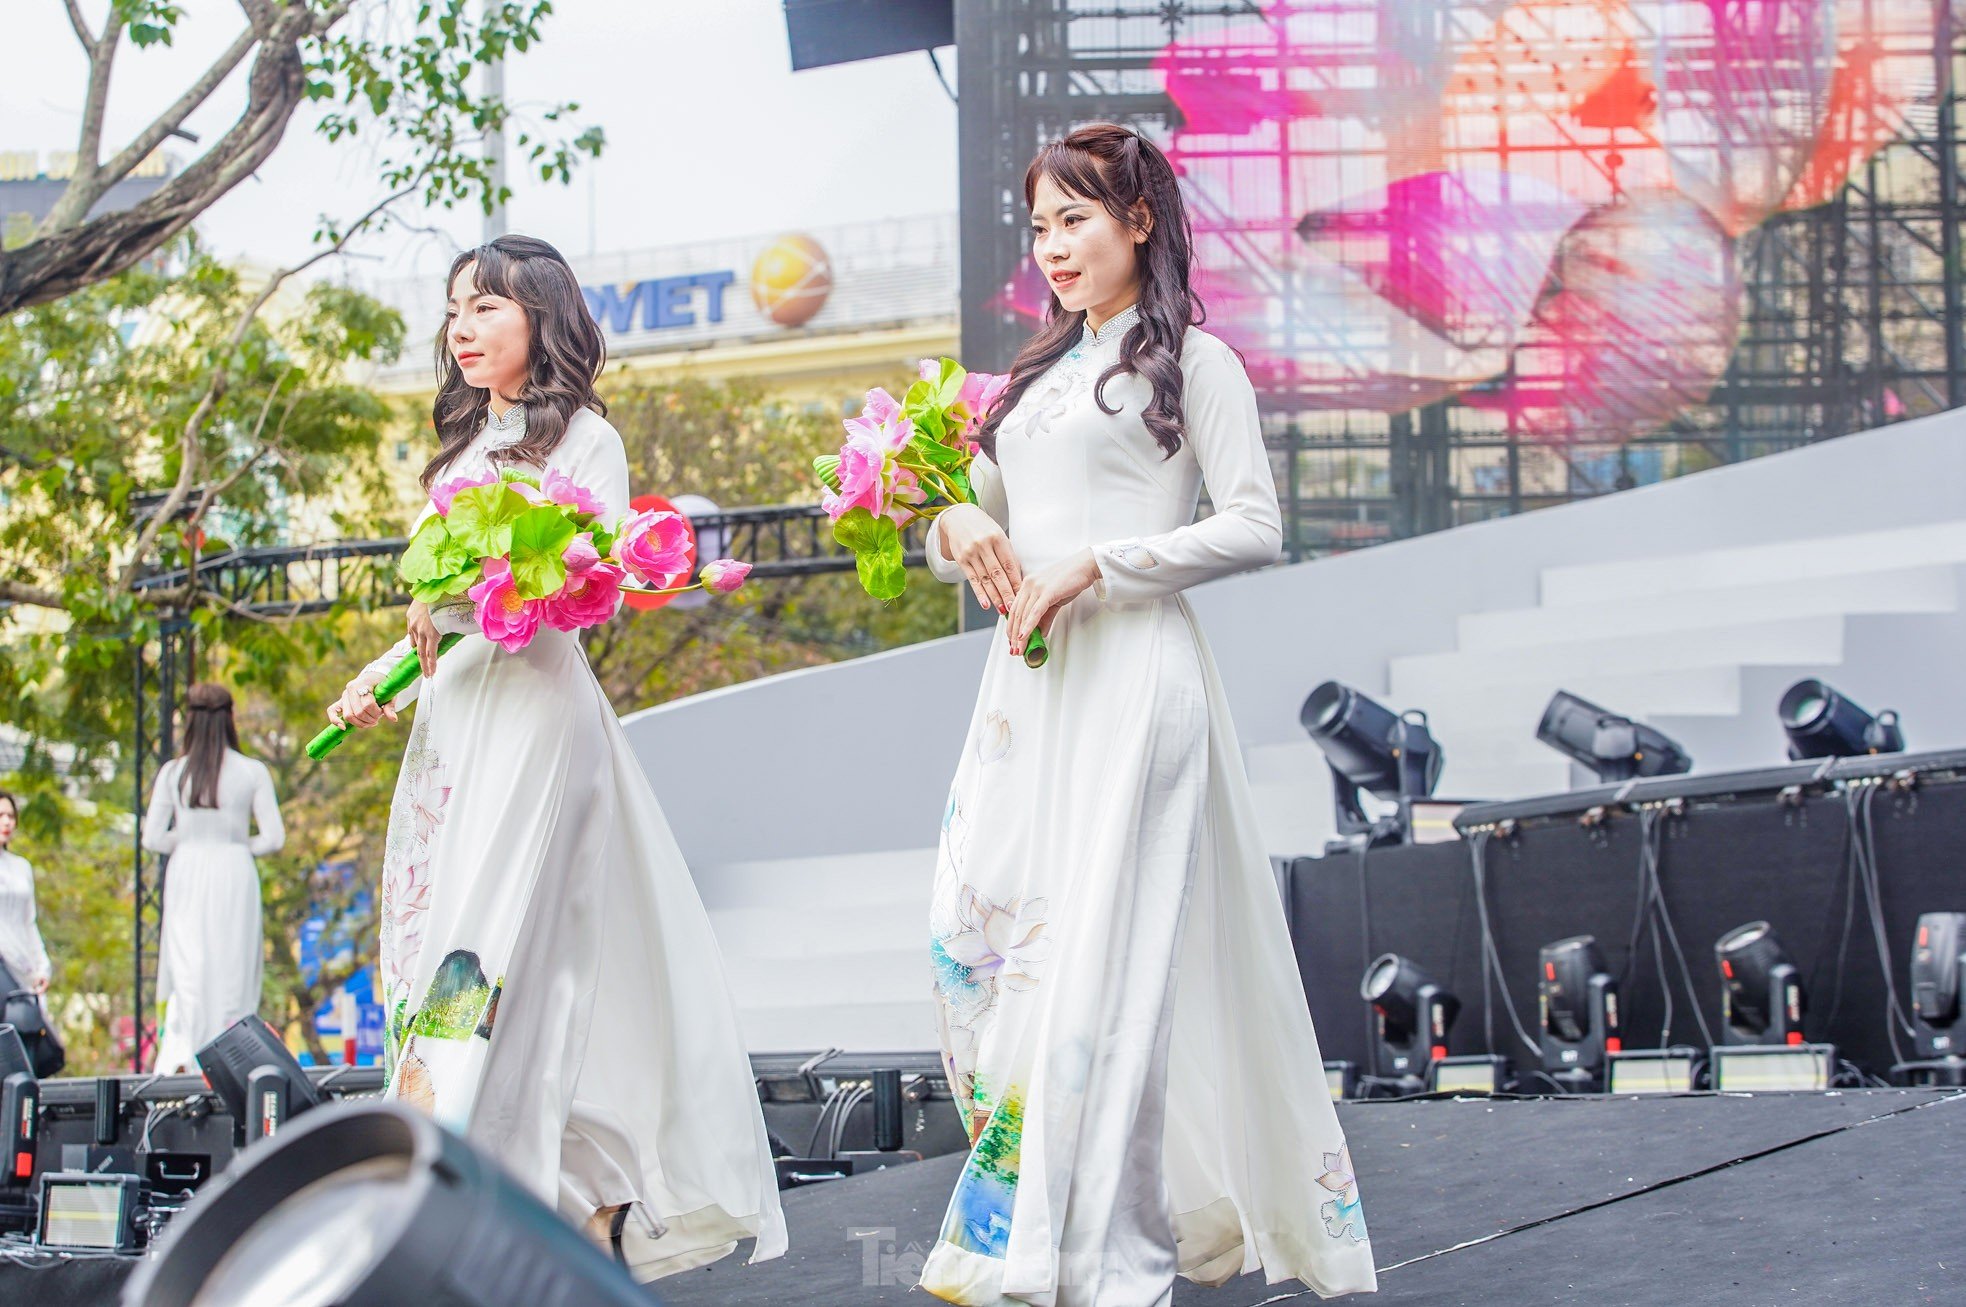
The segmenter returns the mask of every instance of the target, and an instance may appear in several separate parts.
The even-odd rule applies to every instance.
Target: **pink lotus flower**
[[[980,420],[987,417],[1007,388],[1010,379],[1008,374],[989,374],[970,372],[966,377],[960,393],[959,401],[974,420]]]
[[[727,594],[734,592],[742,586],[752,569],[752,564],[733,559],[726,558],[712,561],[702,568],[698,578],[702,584],[714,593]]]
[[[612,617],[618,605],[625,572],[617,565],[600,563],[577,572],[570,572],[567,582],[559,592],[544,601],[543,620],[557,630],[572,631],[597,625]]]
[[[625,520],[618,535],[614,557],[640,581],[655,589],[673,588],[690,571],[692,545],[687,521],[677,513],[647,509]]]
[[[548,468],[542,482],[542,491],[547,501],[576,509],[578,513],[599,517],[606,513],[606,505],[588,489],[573,482],[571,478],[556,469]]]
[[[850,437],[841,450],[838,471],[839,493],[828,492],[822,498],[822,507],[832,519],[837,520],[856,507],[877,515],[883,511],[886,454],[873,439],[857,433]]]
[[[862,415],[883,424],[900,413],[900,405],[885,389],[877,387],[867,391]]]
[[[499,479],[497,472],[488,472],[475,477],[457,477],[436,486],[431,492],[430,499],[440,516],[447,516],[456,495],[466,489],[496,484]]]
[[[587,571],[601,562],[600,556],[593,544],[592,532],[583,532],[576,535],[563,554],[563,562],[570,575]]]
[[[928,498],[928,492],[922,488],[918,474],[907,468],[897,467],[893,469],[892,488],[888,498],[886,515],[899,526],[905,525],[911,515],[909,506],[923,504]]]
[[[476,604],[475,615],[483,634],[509,653],[527,646],[541,623],[543,601],[522,599],[512,578],[509,561],[503,558],[487,558],[483,564],[484,579],[469,589],[468,595]]]

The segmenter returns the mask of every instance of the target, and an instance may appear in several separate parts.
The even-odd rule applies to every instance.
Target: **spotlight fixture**
[[[1542,946],[1539,955],[1540,1048],[1544,1072],[1567,1090],[1586,1093],[1600,1087],[1607,1054],[1621,1051],[1616,980],[1609,972],[1594,936],[1580,935]]]
[[[35,1238],[36,1247],[58,1251],[108,1253],[134,1253],[139,1247],[138,1217],[143,1210],[142,1179],[132,1174],[102,1174],[90,1172],[59,1172],[43,1175],[40,1190],[40,1215]]]
[[[1593,772],[1603,783],[1637,778],[1690,772],[1693,760],[1676,742],[1653,727],[1612,712],[1561,689],[1548,704],[1537,730],[1537,738]]]
[[[32,1229],[34,1218],[32,1187],[36,1176],[39,1116],[39,1086],[29,1054],[13,1025],[0,1024],[0,1133],[0,1216],[0,1230],[25,1231]]]
[[[1512,1077],[1512,1065],[1507,1058],[1492,1053],[1439,1058],[1428,1065],[1427,1087],[1430,1092],[1475,1096],[1492,1096],[1506,1091]]]
[[[1767,921],[1755,921],[1728,931],[1715,944],[1716,959],[1723,981],[1723,1041],[1728,1045],[1782,1044],[1803,1045],[1802,1021],[1805,1000],[1799,973]]]
[[[1689,1093],[1696,1088],[1701,1067],[1701,1055],[1696,1049],[1683,1047],[1659,1049],[1629,1050],[1607,1054],[1606,1092],[1615,1095],[1647,1095]]]
[[[1330,847],[1345,847],[1362,840],[1369,845],[1399,842],[1409,837],[1412,801],[1432,794],[1445,760],[1428,727],[1425,714],[1416,710],[1398,715],[1350,687],[1332,680],[1315,687],[1300,709],[1300,723],[1325,754],[1332,776],[1336,820],[1341,839]],[[1396,815],[1373,821],[1363,812],[1361,790],[1398,805]]]
[[[159,1251],[141,1264],[124,1290],[124,1304],[158,1307],[256,1303],[359,1303],[374,1307],[426,1307],[437,1302],[465,1307],[528,1307],[541,1303],[578,1303],[586,1307],[647,1307],[649,1299],[620,1267],[483,1154],[424,1114],[400,1104],[345,1102],[324,1107],[243,1156],[188,1204]]]
[[[1423,1092],[1427,1087],[1425,1074],[1428,1063],[1447,1056],[1447,1036],[1461,1003],[1409,959],[1388,952],[1370,964],[1361,982],[1361,996],[1371,1005],[1377,1018],[1376,1075],[1397,1082],[1401,1094]]]
[[[1910,968],[1913,1026],[1918,1056],[1924,1063],[1916,1068],[1921,1082],[1958,1085],[1966,1082],[1966,1002],[1962,1002],[1962,972],[1966,970],[1966,913],[1935,912],[1921,914],[1917,923]]]
[[[1898,752],[1905,750],[1905,740],[1896,710],[1885,710],[1873,715],[1820,679],[1807,678],[1792,684],[1779,701],[1778,715],[1789,741],[1788,753],[1791,760]]]
[[[1719,1092],[1797,1092],[1820,1091],[1830,1088],[1836,1058],[1833,1044],[1795,1044],[1791,1045],[1734,1045],[1713,1048],[1712,1070],[1713,1088]]]
[[[279,1036],[257,1015],[249,1015],[234,1023],[194,1055],[206,1081],[233,1117],[235,1146],[275,1135],[288,1118],[320,1105],[324,1100]]]

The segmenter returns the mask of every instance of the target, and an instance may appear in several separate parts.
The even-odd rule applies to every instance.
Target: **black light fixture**
[[[235,1022],[194,1055],[206,1081],[233,1117],[235,1145],[239,1146],[275,1135],[290,1117],[320,1105],[325,1100],[275,1031],[255,1014]]]
[[[1803,1045],[1804,995],[1799,973],[1767,921],[1755,921],[1729,931],[1716,942],[1715,954],[1723,982],[1723,1042],[1730,1045]]]
[[[179,1307],[223,1303],[360,1303],[367,1307],[427,1307],[438,1302],[466,1307],[523,1307],[556,1302],[595,1307],[646,1307],[650,1300],[626,1272],[483,1154],[425,1114],[400,1104],[343,1102],[322,1108],[247,1154],[200,1192],[176,1219],[160,1251],[143,1262],[123,1290],[128,1307]]]
[[[1905,750],[1905,740],[1896,710],[1885,710],[1873,715],[1820,679],[1806,678],[1790,686],[1779,701],[1778,715],[1789,741],[1788,753],[1791,760],[1897,752]]]
[[[1593,772],[1604,783],[1636,778],[1686,773],[1692,769],[1692,758],[1674,740],[1652,727],[1601,707],[1561,689],[1552,698],[1537,728],[1537,738]]]
[[[1424,1092],[1427,1088],[1426,1071],[1430,1062],[1447,1056],[1447,1035],[1459,1010],[1460,1001],[1409,959],[1389,952],[1371,962],[1361,982],[1361,995],[1372,1007],[1377,1020],[1376,1076],[1396,1082],[1400,1094]]]
[[[1414,710],[1397,714],[1341,682],[1327,681],[1314,688],[1300,709],[1300,723],[1325,754],[1332,776],[1335,814],[1341,838],[1333,847],[1364,840],[1368,845],[1400,841],[1410,830],[1410,804],[1433,793],[1445,758],[1428,728],[1425,713]],[[1365,814],[1360,796],[1362,790],[1397,805],[1396,815],[1374,821]]]
[[[39,1084],[28,1051],[13,1025],[0,1024],[0,1132],[0,1194],[0,1230],[23,1231],[32,1229],[35,1214],[32,1187],[36,1178],[39,1116]]]
[[[1538,968],[1540,1022],[1539,1043],[1544,1072],[1569,1091],[1588,1092],[1601,1087],[1607,1054],[1621,1051],[1616,982],[1593,935],[1580,935],[1545,945],[1539,951]]]
[[[1914,1032],[1919,1058],[1940,1064],[1928,1070],[1952,1072],[1942,1077],[1924,1077],[1941,1083],[1961,1084],[1966,1077],[1966,1021],[1966,1002],[1962,1001],[1962,973],[1966,971],[1966,913],[1934,912],[1919,915],[1910,965]]]

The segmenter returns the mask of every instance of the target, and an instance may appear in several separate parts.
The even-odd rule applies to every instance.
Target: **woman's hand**
[[[429,606],[421,600],[414,600],[408,608],[407,633],[419,657],[421,676],[427,681],[435,675],[440,651],[440,634],[434,624]]]
[[[373,690],[379,679],[365,674],[349,682],[338,700],[327,707],[327,718],[333,724],[340,727],[370,728],[386,718],[392,722],[398,720],[398,714],[393,705],[378,705],[374,697]]]
[[[938,530],[944,557],[962,567],[980,604],[1007,614],[1025,579],[1006,533],[988,513],[974,504],[957,504],[937,516]]]
[[[1047,634],[1056,611],[1091,587],[1100,575],[1092,550],[1088,549],[1040,569],[1025,578],[1009,614],[1008,632],[1010,653],[1022,657],[1032,629],[1036,628]]]
[[[32,991],[36,994],[45,994],[49,988],[50,981],[48,977],[43,976],[36,979],[31,986]]]

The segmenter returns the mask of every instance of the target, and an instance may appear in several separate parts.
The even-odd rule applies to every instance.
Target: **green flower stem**
[[[378,707],[391,702],[421,675],[419,656],[413,652],[405,655],[374,689],[374,697]],[[316,736],[305,749],[308,757],[317,761],[323,759],[346,739],[354,728],[331,725]],[[439,657],[463,638],[459,633],[446,633],[439,639]]]

